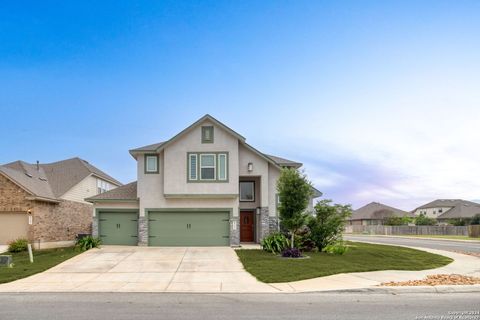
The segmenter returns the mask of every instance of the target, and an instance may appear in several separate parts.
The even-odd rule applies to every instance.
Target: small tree
[[[418,227],[418,225],[424,225],[428,226],[431,225],[435,225],[436,223],[436,219],[427,217],[425,214],[421,214],[415,219],[415,223]]]
[[[284,168],[281,172],[280,176],[277,182],[277,189],[280,202],[278,209],[281,222],[284,227],[289,231],[291,238],[291,248],[294,248],[294,238],[299,229],[305,226],[307,214],[305,211],[307,209],[310,199],[313,195],[313,188],[311,182],[307,179],[306,175],[293,168]]]
[[[352,209],[350,205],[332,204],[332,200],[323,200],[318,202],[315,207],[315,216],[310,219],[308,226],[311,232],[311,237],[319,251],[323,251],[325,247],[340,240],[345,226],[346,220],[352,213]]]

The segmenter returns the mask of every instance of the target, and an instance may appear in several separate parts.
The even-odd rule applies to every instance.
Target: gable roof
[[[30,164],[23,161],[17,161],[0,166],[0,172],[20,186],[33,196],[48,201],[58,201],[61,196],[88,176],[92,174],[109,182],[115,185],[122,185],[120,182],[84,160],[78,157],[47,164]]]
[[[283,167],[288,167],[299,168],[304,164],[290,160],[276,156],[264,154],[268,157],[274,161],[279,165]]]
[[[372,202],[358,209],[353,211],[352,216],[347,220],[381,220],[388,217],[395,216],[401,217],[406,216],[412,217],[415,216],[411,213],[392,207],[376,202]]]
[[[21,161],[17,161],[4,165],[0,165],[0,172],[34,197],[38,197],[46,200],[56,202],[57,198],[54,193],[49,183],[43,168],[39,167],[37,171],[37,166]]]
[[[293,167],[298,168],[302,166],[302,164],[297,162],[278,157],[265,154],[259,151],[252,146],[247,143],[245,137],[244,137],[232,129],[210,115],[207,114],[170,139],[166,141],[156,143],[133,149],[129,150],[129,152],[135,159],[138,154],[149,152],[159,152],[170,144],[178,139],[190,131],[194,128],[202,123],[207,120],[218,126],[231,134],[237,138],[241,144],[267,161],[273,165],[278,168],[283,167]]]
[[[448,219],[467,218],[471,218],[475,216],[476,214],[480,214],[480,205],[475,203],[471,204],[470,203],[472,202],[466,201],[464,202],[459,204],[440,215],[439,215],[437,219]]]
[[[470,218],[477,214],[480,214],[480,204],[475,202],[458,199],[438,199],[417,208],[414,211],[421,209],[436,208],[451,208],[437,217],[437,219],[445,219],[466,218]]]
[[[418,210],[419,209],[438,208],[443,207],[452,207],[452,208],[462,204],[475,206],[480,205],[479,203],[477,203],[460,199],[438,199],[421,206],[416,208],[414,211]]]
[[[85,201],[92,202],[114,200],[125,200],[134,201],[138,200],[137,191],[137,181],[136,181],[123,185],[111,190],[85,199]]]

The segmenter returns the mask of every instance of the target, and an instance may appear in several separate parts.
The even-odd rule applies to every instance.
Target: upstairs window
[[[255,184],[256,183],[248,181],[250,182],[240,182],[240,201],[243,202],[254,202],[255,200]]]
[[[218,154],[218,180],[225,181],[227,180],[227,155],[225,154]]]
[[[228,152],[221,152],[199,153],[193,152],[195,153],[187,153],[187,182],[228,182]]]
[[[106,192],[110,190],[110,184],[103,180],[97,179],[97,194],[100,194]]]
[[[158,155],[145,155],[145,173],[158,173]]]
[[[214,141],[214,127],[212,126],[202,126],[201,130],[202,138],[202,143],[213,143]]]
[[[188,160],[189,180],[197,180],[198,178],[197,170],[198,162],[198,155],[196,154],[189,154]]]
[[[215,180],[216,178],[216,155],[214,154],[201,154],[200,157],[200,179],[203,180]]]

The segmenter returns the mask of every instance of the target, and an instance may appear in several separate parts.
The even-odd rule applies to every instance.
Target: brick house
[[[6,244],[10,241],[20,238],[27,238],[37,248],[47,248],[71,245],[79,233],[91,233],[92,217],[92,205],[83,199],[111,190],[122,183],[80,158],[73,158],[53,163],[45,164],[31,164],[21,161],[17,161],[0,166],[0,244]]]

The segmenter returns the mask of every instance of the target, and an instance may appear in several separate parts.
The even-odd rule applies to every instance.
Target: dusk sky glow
[[[0,3],[0,164],[16,160],[50,162],[76,156],[82,157],[125,183],[136,180],[135,160],[127,153],[129,149],[168,139],[202,116],[208,113],[246,137],[248,143],[262,151],[304,163],[306,173],[325,197],[357,207],[376,201],[408,210],[437,198],[480,199],[480,1],[474,1],[167,1],[81,1],[77,2],[35,1],[11,1]]]

